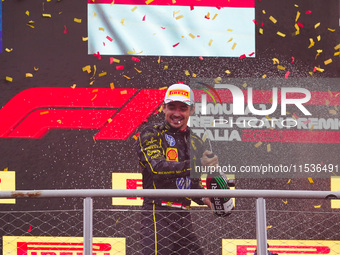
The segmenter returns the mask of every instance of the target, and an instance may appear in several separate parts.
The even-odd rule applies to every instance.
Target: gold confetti
[[[97,96],[97,94],[95,94],[95,96],[90,100],[93,101]]]
[[[318,42],[319,41],[321,40],[321,36],[319,34],[317,37]]]
[[[314,183],[313,179],[310,177],[308,177],[308,181],[311,183]]]
[[[321,205],[315,205],[314,208],[321,208]]]
[[[195,39],[195,36],[191,33],[189,33],[189,36],[193,39]]]
[[[11,82],[13,81],[13,78],[8,76],[6,76],[6,81]]]
[[[131,10],[133,13],[137,8],[137,6],[134,6]]]
[[[161,59],[160,55],[157,61],[157,62],[159,65],[161,60],[159,59]]]
[[[329,112],[329,114],[334,115],[338,114],[337,113],[337,111],[333,109],[330,109]]]
[[[25,77],[33,77],[33,74],[29,73],[27,73],[26,72]]]
[[[290,178],[287,182],[288,185],[291,181],[291,180]]]
[[[210,17],[210,13],[208,12],[206,16],[207,19],[211,18]]]
[[[94,136],[93,135],[93,140],[96,144],[96,140]]]
[[[112,61],[116,63],[120,63],[120,60],[115,58],[112,58]]]
[[[232,29],[227,29],[227,31],[232,32],[234,30]]]
[[[271,145],[269,144],[267,144],[267,152],[271,152]]]
[[[266,78],[267,76],[268,75],[264,74],[263,73],[262,78]]]
[[[285,37],[286,35],[278,31],[277,34],[278,35],[282,37]]]
[[[13,48],[10,49],[6,48],[5,50],[6,52],[10,52],[13,51]]]
[[[137,69],[138,68],[133,68],[139,73],[143,72],[142,71]]]
[[[101,31],[105,31],[105,29],[101,27],[99,27],[100,32]]]
[[[88,41],[88,37],[82,37],[82,41]]]
[[[316,24],[314,26],[315,29],[320,26],[320,22]]]
[[[160,90],[165,90],[169,87],[162,87],[160,88],[158,89]]]
[[[190,74],[188,70],[183,71],[185,72],[185,75],[190,76]]]
[[[295,21],[296,23],[297,21],[298,20],[300,16],[300,12],[298,10],[297,13]]]
[[[277,21],[274,17],[270,16],[269,19],[275,24]]]
[[[237,44],[238,43],[234,43],[232,47],[232,50],[234,50]]]
[[[45,112],[40,112],[40,116],[41,115],[49,114],[49,111],[43,111]]]
[[[136,141],[138,138],[138,136],[134,135],[133,137]]]
[[[340,54],[339,50],[338,52],[336,52],[335,51],[334,56],[336,56],[340,55]]]
[[[123,18],[120,22],[123,26],[124,24],[125,18]]]
[[[332,63],[332,59],[329,59],[323,62],[325,63],[323,64],[327,65],[331,63]]]
[[[24,13],[28,16],[29,16],[29,12],[28,10]]]
[[[194,73],[193,72],[192,77],[196,78],[198,76]]]
[[[208,45],[211,46],[211,45],[213,41],[212,39],[210,40]]]
[[[92,66],[88,65],[82,68],[82,70],[83,72],[87,71],[89,74],[91,71],[91,67]]]
[[[263,12],[261,13],[266,14],[266,11],[264,10],[261,11]]]
[[[310,42],[310,45],[307,47],[309,48],[313,47],[315,43],[312,38],[309,38]]]
[[[301,30],[300,29],[300,28],[296,23],[294,26],[297,31]]]
[[[82,21],[82,19],[74,18],[74,22],[79,23],[83,22]]]
[[[288,203],[288,200],[284,200],[286,201],[282,200],[283,203],[286,204]]]
[[[122,95],[127,94],[127,90],[124,90],[119,93]]]
[[[51,18],[51,14],[42,14],[42,16],[47,18]]]
[[[273,64],[279,64],[280,63],[278,59],[277,58],[273,58],[273,60],[272,58]]]
[[[114,4],[114,0],[113,0],[110,5],[112,6]]]
[[[215,83],[220,83],[222,79],[221,77],[218,77],[214,79]]]
[[[233,39],[234,38],[230,38],[228,41],[228,43],[232,41]]]
[[[92,84],[96,81],[94,80],[90,82],[89,85],[94,85]]]
[[[245,89],[247,87],[247,83],[245,83],[242,85]]]
[[[113,89],[115,88],[114,85],[113,81],[111,84],[110,82],[110,88]]]
[[[73,84],[71,87],[73,90],[76,86],[76,84]]]
[[[335,46],[334,49],[336,50],[340,49],[340,44],[339,44]]]
[[[176,20],[180,19],[184,17],[183,15],[180,15],[175,18]]]
[[[316,70],[320,72],[324,72],[324,69],[317,67],[315,67]]]
[[[163,106],[161,105],[158,111],[161,112],[163,111]]]
[[[62,121],[61,120],[57,120],[57,123],[62,124]]]
[[[273,227],[271,226],[273,225],[270,225],[266,227],[267,230]]]
[[[329,31],[334,32],[336,30],[334,29],[328,28]]]
[[[219,15],[217,14],[216,13],[212,19],[213,20]]]
[[[122,76],[125,77],[127,79],[131,79],[131,78],[125,75]]]
[[[147,5],[154,1],[155,0],[148,0],[144,2],[147,4]]]
[[[262,34],[263,34],[263,28],[259,28],[259,33]]]
[[[285,67],[280,65],[279,66],[278,64],[277,69],[281,70],[285,70]]]
[[[229,74],[232,73],[228,70],[226,70],[225,73]]]
[[[26,25],[32,28],[35,28],[33,25],[27,24]]]
[[[254,145],[256,148],[260,147],[262,144],[262,142],[260,141]]]
[[[164,70],[167,70],[168,68],[168,63],[165,63],[164,66]]]
[[[103,72],[99,74],[98,73],[98,77],[106,76],[107,74],[107,72]]]

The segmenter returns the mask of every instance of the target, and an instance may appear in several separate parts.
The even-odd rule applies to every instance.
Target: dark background
[[[138,56],[140,62],[131,61],[131,56],[114,56],[125,66],[124,70],[115,70],[116,64],[109,65],[111,56],[102,56],[101,60],[94,56],[87,54],[87,42],[82,41],[82,37],[87,37],[87,1],[65,0],[48,2],[39,0],[4,0],[3,5],[3,51],[0,55],[0,107],[2,107],[17,94],[26,89],[36,87],[69,87],[76,83],[77,87],[109,88],[112,81],[116,88],[159,88],[181,81],[188,84],[191,78],[185,75],[185,70],[206,78],[260,78],[265,74],[270,78],[284,78],[285,71],[278,70],[271,58],[277,58],[290,74],[289,78],[310,78],[309,90],[340,91],[333,87],[315,86],[312,79],[335,78],[340,76],[339,56],[334,57],[334,46],[340,43],[339,36],[339,1],[301,0],[292,1],[272,0],[255,1],[255,19],[261,25],[255,26],[256,32],[263,23],[263,35],[256,33],[256,58],[227,58],[207,57],[202,60],[196,57],[161,57],[161,62],[157,63],[158,57]],[[0,168],[16,172],[16,190],[64,189],[110,189],[112,185],[111,172],[139,172],[138,164],[133,147],[134,141],[132,136],[123,141],[101,140],[94,142],[93,137],[99,130],[65,130],[50,130],[42,139],[14,139],[0,138]],[[330,179],[315,179],[313,185],[306,179],[294,179],[287,185],[287,179],[240,179],[237,184],[237,189],[287,189],[330,190]],[[18,199],[15,205],[1,205],[2,210],[16,210],[65,209],[82,208],[82,201],[78,199],[36,199],[32,200]],[[279,157],[282,151],[295,150],[301,152],[308,150],[314,151],[320,157],[330,151],[335,163],[339,163],[338,156],[339,144],[303,144],[278,144],[278,148],[272,157]],[[268,205],[269,209],[320,211],[330,211],[330,201],[293,201],[285,205],[281,200],[272,200]],[[265,149],[254,150],[254,143],[231,142],[227,150],[246,151],[242,154],[230,152],[234,161],[238,156],[240,161],[248,157],[260,160],[269,156]],[[95,199],[95,208],[113,208],[111,198]],[[254,201],[249,199],[238,199],[236,206],[240,209],[254,209]],[[295,31],[294,25],[297,11],[302,12],[298,21],[304,25],[297,36],[292,35]],[[92,75],[82,71],[82,67],[88,65],[97,65],[97,75],[91,80]],[[164,118],[160,114],[149,117],[148,122],[160,121]],[[316,71],[312,77],[309,73],[316,66],[326,69],[323,73]],[[333,63],[325,66],[323,61],[333,58]],[[309,38],[313,38],[315,43],[314,47],[308,48],[310,44]],[[42,13],[52,14],[51,18],[42,18]],[[108,76],[98,77],[98,72],[107,72]],[[275,24],[269,20],[270,15],[279,21]],[[323,49],[322,53],[315,59],[317,49]],[[26,78],[24,73],[32,73],[34,78]],[[34,29],[27,25],[30,20],[34,21]],[[12,77],[14,82],[6,82],[6,76]],[[83,20],[80,24],[74,22],[74,17]],[[277,31],[285,33],[285,38],[278,36]],[[320,28],[314,29],[314,24],[321,22]],[[315,209],[314,204],[322,204],[321,208]],[[6,52],[5,48],[13,48],[12,52]],[[315,38],[321,34],[321,42]],[[228,75],[224,71],[228,69],[232,73]],[[164,70],[165,62],[170,68]],[[137,74],[135,67],[143,72]],[[307,10],[312,11],[310,15],[305,14]],[[1,118],[0,124],[7,121]],[[132,78],[127,80],[123,74]],[[328,28],[337,30],[332,33]],[[29,10],[29,17],[24,13]],[[64,33],[65,25],[68,33]],[[291,64],[293,55],[295,61]],[[35,67],[40,69],[34,72]]]

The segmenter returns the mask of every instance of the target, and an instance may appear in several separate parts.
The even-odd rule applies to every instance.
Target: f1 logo
[[[99,88],[95,89],[91,88],[75,88],[49,87],[40,87],[38,88],[33,88],[22,91],[9,101],[0,111],[0,119],[5,120],[0,127],[0,138],[41,138],[51,129],[65,128],[70,129],[101,129],[94,137],[97,140],[125,140],[153,113],[162,102],[165,94],[165,90],[153,89],[142,89],[140,90],[131,88],[119,89]]]

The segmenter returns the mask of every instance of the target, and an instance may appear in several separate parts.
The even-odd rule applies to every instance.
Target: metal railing
[[[167,189],[157,190],[144,190],[94,189],[81,189],[79,190],[37,190],[7,191],[0,191],[0,198],[60,198],[73,197],[84,198],[83,204],[84,208],[83,215],[83,240],[84,242],[83,251],[85,255],[92,255],[93,223],[93,198],[98,197],[185,197],[222,197],[245,198],[256,198],[256,228],[257,250],[257,254],[267,254],[267,240],[266,207],[266,198],[276,198],[315,199],[340,199],[340,191],[312,191],[296,190],[292,191],[280,190],[171,190]]]

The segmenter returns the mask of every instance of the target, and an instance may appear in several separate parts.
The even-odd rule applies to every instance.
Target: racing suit
[[[161,124],[147,127],[141,132],[137,140],[136,145],[139,162],[142,168],[143,182],[143,189],[203,189],[200,179],[196,179],[190,178],[190,170],[197,165],[201,165],[200,160],[204,151],[204,145],[202,140],[191,131],[189,127],[184,131],[180,131],[172,128],[167,122]],[[193,232],[190,213],[187,211],[191,203],[191,199],[186,197],[160,198],[156,197],[152,198],[145,197],[143,204],[142,235],[143,249],[142,254],[203,254],[201,249],[198,244],[196,235]],[[202,199],[194,199],[197,204],[203,205]]]

